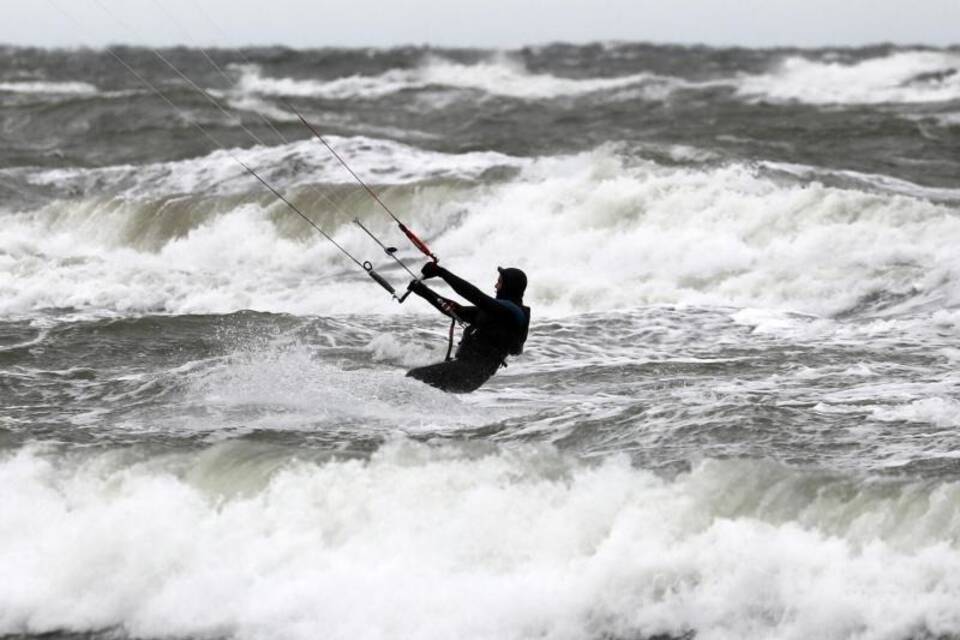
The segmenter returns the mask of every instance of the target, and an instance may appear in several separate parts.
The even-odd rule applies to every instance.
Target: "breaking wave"
[[[242,74],[237,87],[240,91],[256,94],[313,97],[336,99],[362,98],[371,99],[403,91],[439,87],[478,90],[487,94],[523,99],[546,99],[564,96],[571,96],[641,85],[647,85],[652,94],[666,90],[678,80],[647,73],[641,73],[618,77],[574,79],[528,72],[522,64],[501,56],[489,61],[472,64],[462,64],[431,56],[420,66],[410,69],[394,69],[375,76],[354,75],[325,81],[287,78],[270,78],[262,76],[258,67],[241,67]]]
[[[138,199],[189,194],[225,195],[248,192],[256,183],[236,160],[242,160],[270,182],[290,188],[316,183],[328,185],[355,185],[354,180],[338,161],[323,149],[316,140],[308,139],[277,146],[257,146],[250,149],[218,150],[200,158],[144,165],[123,165],[92,169],[76,168],[40,170],[9,170],[2,173],[22,177],[29,185],[75,193],[97,192],[107,185],[112,195]],[[349,159],[351,167],[361,175],[375,176],[378,183],[384,185],[413,183],[432,180],[477,180],[486,172],[498,169],[515,169],[530,164],[528,160],[490,151],[482,151],[457,154],[429,151],[387,140],[359,136],[348,138],[328,136],[326,140]]]
[[[498,263],[525,267],[531,275],[530,299],[542,314],[628,309],[654,303],[776,308],[823,314],[878,308],[875,300],[899,308],[949,308],[960,303],[960,264],[955,251],[960,222],[955,209],[917,198],[773,179],[752,167],[678,168],[626,161],[614,149],[604,148],[589,153],[515,162],[513,177],[493,181],[475,179],[488,168],[512,163],[499,154],[442,156],[437,165],[459,177],[456,182],[430,181],[429,154],[397,145],[369,154],[392,167],[384,175],[383,195],[456,271],[483,286]],[[265,193],[155,197],[149,179],[144,194],[107,195],[57,202],[37,211],[7,216],[1,244],[0,312],[17,314],[50,307],[94,308],[127,312],[216,313],[245,309],[302,314],[395,313],[399,310],[329,244]],[[415,265],[418,260],[387,218],[355,187],[318,183],[314,168],[308,168],[291,195],[353,254],[378,262],[382,254],[350,221],[357,215]],[[210,187],[215,181],[198,183],[195,175],[238,173],[227,156],[182,164],[192,188]],[[343,204],[334,210],[307,185],[313,185]],[[406,276],[384,264],[386,275],[402,287]],[[354,158],[362,173],[368,169],[361,153]],[[180,180],[167,164],[165,180]]]
[[[94,85],[84,82],[55,82],[33,81],[18,81],[14,82],[0,82],[0,92],[23,93],[29,94],[33,93],[48,94],[90,94],[95,93],[99,90]]]
[[[833,104],[918,103],[948,101],[960,99],[960,54],[936,51],[900,51],[883,57],[871,58],[850,63],[794,56],[786,59],[770,73],[742,78],[738,84],[738,92],[744,96],[774,100],[795,101],[814,104]]]
[[[942,51],[907,51],[855,61],[843,61],[824,56],[815,59],[804,56],[788,56],[769,72],[755,75],[721,76],[698,81],[646,72],[609,77],[570,78],[528,72],[522,64],[503,54],[475,64],[463,64],[432,56],[415,68],[393,69],[378,75],[357,75],[326,80],[264,77],[257,66],[236,66],[240,73],[237,89],[243,94],[313,97],[332,99],[373,99],[407,90],[423,90],[432,87],[477,90],[489,95],[525,99],[548,99],[630,88],[632,98],[664,99],[677,89],[713,89],[717,87],[731,87],[743,98],[823,104],[925,103],[960,100],[960,54]]]
[[[960,633],[955,604],[960,595],[958,486],[917,482],[862,483],[851,479],[750,461],[706,462],[671,481],[632,467],[621,457],[587,465],[543,447],[500,451],[488,445],[436,448],[400,441],[384,446],[369,460],[324,460],[322,455],[231,442],[201,451],[139,461],[124,453],[52,455],[34,447],[4,455],[0,463],[0,581],[0,634],[118,629],[134,637],[257,637],[264,629],[283,640],[314,639],[319,628],[329,637],[480,638],[626,638],[693,634],[708,640],[781,637],[860,638],[942,637]]]

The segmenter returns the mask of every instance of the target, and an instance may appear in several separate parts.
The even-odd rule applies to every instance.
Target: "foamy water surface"
[[[503,52],[467,50],[222,50],[210,52],[223,76],[194,48],[164,52],[228,111],[225,115],[142,49],[117,50],[179,106],[173,111],[102,51],[1,51],[0,74],[0,559],[0,635],[53,638],[499,638],[912,639],[960,637],[960,464],[960,348],[958,55],[953,49],[718,50],[610,43],[583,47],[561,44]],[[526,270],[533,321],[526,350],[474,395],[449,395],[405,377],[405,370],[444,358],[448,324],[421,300],[396,303],[339,250],[253,180],[237,161],[252,166],[345,249],[402,290],[410,279],[353,221],[361,221],[415,271],[424,261],[392,221],[299,121],[302,114],[350,165],[453,271],[492,292],[498,264]],[[214,134],[221,149],[197,133],[195,123]]]

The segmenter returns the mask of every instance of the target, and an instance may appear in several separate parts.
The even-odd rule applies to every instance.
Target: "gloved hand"
[[[440,306],[443,311],[448,314],[452,316],[458,315],[461,309],[461,306],[453,301],[445,300]]]
[[[424,291],[428,291],[427,287],[421,281],[417,280],[412,280],[408,286],[408,290],[418,294],[422,295]]]
[[[438,264],[434,262],[428,262],[422,267],[421,271],[423,278],[426,279],[432,278],[438,276],[440,273],[440,268]]]

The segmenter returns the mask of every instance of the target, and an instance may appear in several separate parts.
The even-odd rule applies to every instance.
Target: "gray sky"
[[[865,44],[883,42],[941,45],[960,44],[960,0],[433,0],[263,0],[255,3],[249,0],[0,0],[0,43],[45,46],[101,45],[113,43],[222,45],[281,44],[298,47],[427,44],[454,46],[511,47],[557,41],[579,42],[621,40],[667,43],[760,46],[787,45],[812,46]]]

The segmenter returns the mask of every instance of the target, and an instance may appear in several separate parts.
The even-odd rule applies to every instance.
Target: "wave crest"
[[[792,101],[815,104],[834,104],[917,103],[948,101],[960,99],[960,55],[954,53],[927,51],[900,51],[884,57],[867,59],[850,64],[834,61],[809,59],[805,57],[791,57],[781,62],[778,68],[767,74],[745,77],[738,82],[738,91],[741,95],[761,99]]]
[[[14,82],[0,82],[0,92],[22,93],[29,94],[91,94],[99,92],[97,87],[89,83],[83,82],[59,82],[37,81],[18,81]]]
[[[258,67],[240,67],[242,74],[237,88],[245,93],[336,99],[374,99],[403,91],[440,87],[451,89],[476,90],[489,95],[525,99],[545,99],[584,94],[649,84],[651,91],[664,90],[675,84],[678,80],[644,72],[624,76],[605,78],[563,78],[548,74],[529,73],[521,64],[505,56],[499,56],[488,61],[471,64],[457,63],[432,55],[419,66],[411,69],[393,69],[376,76],[350,76],[326,81],[263,77]]]
[[[785,183],[744,165],[680,169],[643,162],[630,167],[614,149],[605,148],[589,153],[530,161],[512,179],[456,183],[428,181],[389,188],[383,195],[457,273],[481,284],[491,278],[495,264],[511,264],[527,269],[531,279],[529,298],[540,314],[627,309],[655,303],[777,308],[829,315],[860,308],[864,300],[891,300],[901,309],[920,303],[938,308],[960,304],[960,267],[955,250],[960,221],[953,208],[910,197],[826,187],[816,183]],[[265,194],[186,199],[63,202],[10,220],[0,241],[7,276],[0,305],[6,311],[71,306],[217,313],[247,308],[276,312],[305,313],[397,312],[331,245]],[[344,186],[346,210],[310,204],[317,196],[305,189],[291,191],[353,254],[379,263],[381,251],[349,223],[358,214],[388,243],[400,247],[400,256],[414,265],[420,259],[391,223],[358,188]],[[404,274],[387,272],[402,287]]]

